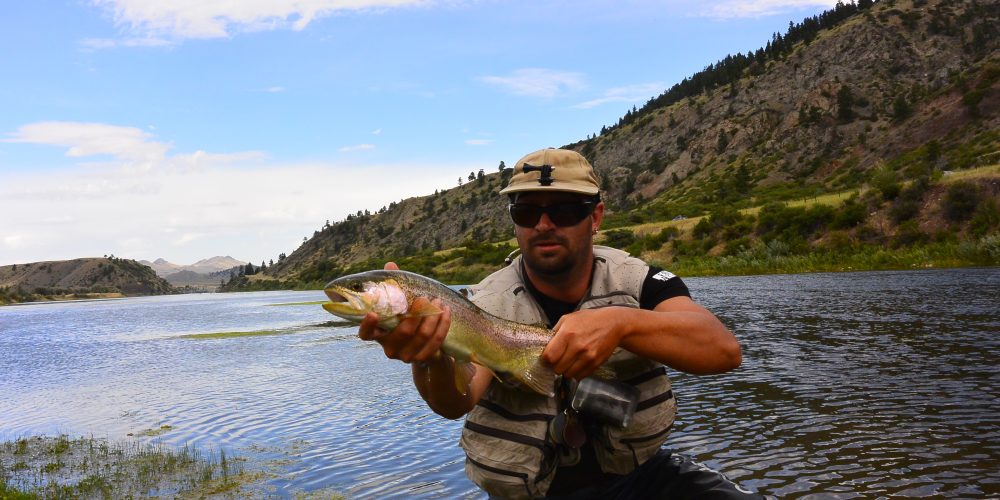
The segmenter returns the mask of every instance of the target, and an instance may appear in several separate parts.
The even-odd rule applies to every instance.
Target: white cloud
[[[381,135],[383,129],[379,128],[374,130],[370,133],[373,135]]]
[[[265,89],[264,90],[265,92],[272,93],[278,93],[285,92],[287,89],[283,87],[279,86],[273,86]]]
[[[541,68],[521,68],[506,76],[486,76],[480,77],[480,81],[499,87],[512,94],[535,97],[552,98],[563,93],[579,89],[584,87],[584,77],[582,73],[557,71]]]
[[[108,39],[102,38],[90,38],[84,39],[78,42],[86,51],[89,51],[122,47],[161,47],[175,45],[169,40],[161,38],[145,37],[139,38]]]
[[[171,40],[225,38],[241,32],[264,31],[287,29],[302,30],[314,20],[341,11],[355,11],[384,9],[429,3],[430,0],[251,0],[229,1],[183,0],[93,0],[93,4],[101,7],[110,13],[116,23],[132,35],[128,40]],[[92,48],[107,48],[108,41],[98,40],[84,43]],[[113,41],[110,46],[126,45],[122,42]]]
[[[488,139],[470,139],[463,142],[468,145],[478,146],[489,145],[495,141]]]
[[[217,166],[236,163],[249,163],[258,162],[268,158],[267,152],[259,151],[250,151],[234,153],[209,153],[198,149],[195,153],[187,154],[178,154],[171,157],[165,162],[165,166],[169,167],[173,170],[194,170],[207,168],[211,166]]]
[[[167,143],[156,141],[154,135],[139,128],[96,123],[50,121],[23,125],[1,142],[35,144],[66,147],[66,156],[76,158],[104,155],[113,156],[118,161],[86,163],[86,165],[97,167],[112,167],[120,174],[132,174],[145,172],[155,168],[169,172],[186,171],[239,162],[245,163],[259,161],[267,158],[266,152],[256,151],[217,154],[199,150],[194,153],[167,155],[172,146]],[[141,180],[131,184],[122,181],[110,182],[106,181],[99,183],[86,183],[48,191],[53,196],[101,196],[113,192],[148,192],[149,186],[140,186]],[[27,193],[32,196],[40,193]]]
[[[150,140],[154,136],[138,128],[92,123],[50,121],[34,123],[22,126],[2,142],[39,144],[68,147],[66,155],[72,157],[80,157],[107,154],[122,160],[145,162],[163,160],[170,145]]]
[[[838,0],[727,0],[702,11],[701,15],[721,19],[759,17],[784,13],[793,10],[820,7],[833,8]]]
[[[341,147],[337,150],[340,152],[353,152],[370,150],[375,149],[375,145],[366,143],[365,144],[361,144]]]
[[[19,216],[0,220],[0,265],[47,260],[60,260],[112,253],[122,257],[152,260],[160,256],[177,263],[190,263],[215,255],[231,255],[244,260],[276,259],[279,252],[289,254],[327,220],[336,221],[360,209],[376,210],[392,202],[453,186],[455,174],[489,166],[461,164],[349,165],[328,163],[243,165],[237,162],[193,171],[169,173],[157,168],[142,179],[124,178],[114,169],[71,168],[62,170],[5,174],[0,184],[0,213],[15,213]],[[68,223],[60,217],[71,213],[75,221]],[[86,196],[62,195],[82,191]]]
[[[608,103],[623,102],[631,103],[636,102],[643,102],[665,90],[664,85],[659,82],[655,82],[612,88],[605,91],[603,96],[599,98],[587,101],[571,106],[572,108],[587,109]]]

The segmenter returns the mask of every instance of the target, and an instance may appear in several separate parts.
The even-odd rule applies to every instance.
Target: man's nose
[[[548,212],[542,212],[538,222],[535,226],[535,231],[546,231],[554,229],[556,226],[549,217]]]

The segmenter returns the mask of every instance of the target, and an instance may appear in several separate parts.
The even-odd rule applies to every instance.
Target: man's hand
[[[358,335],[363,340],[376,341],[382,346],[385,354],[388,358],[400,360],[407,363],[418,362],[426,362],[436,358],[450,327],[451,319],[450,309],[437,298],[430,303],[444,311],[439,315],[403,319],[390,333],[377,326],[378,319],[376,313],[369,313],[361,322]],[[415,299],[411,307],[426,305],[428,299],[422,297]],[[399,270],[398,266],[392,262],[385,264],[386,270]]]
[[[622,320],[622,309],[614,307],[583,310],[564,315],[552,330],[556,333],[543,351],[541,356],[544,361],[550,364],[555,372],[569,378],[580,380],[594,373],[611,355],[618,346],[624,334]]]

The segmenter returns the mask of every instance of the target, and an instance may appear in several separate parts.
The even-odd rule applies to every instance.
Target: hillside
[[[981,156],[1000,151],[998,124],[1000,61],[997,36],[1000,24],[996,2],[898,2],[881,2],[811,39],[790,45],[776,37],[741,72],[741,77],[724,84],[707,84],[702,91],[665,106],[650,105],[630,113],[600,136],[572,145],[602,169],[607,196],[616,208],[628,208],[647,200],[657,200],[649,207],[669,210],[668,203],[716,203],[733,201],[776,186],[803,187],[821,190],[858,186],[872,169],[931,144],[934,150],[930,167],[949,171],[975,165]]]
[[[0,267],[0,303],[76,298],[151,295],[171,293],[173,289],[169,283],[155,274],[152,269],[133,260],[111,258],[85,258],[63,261],[41,262]]]
[[[610,241],[663,264],[682,265],[693,260],[723,258],[778,242],[786,255],[828,251],[864,253],[861,247],[900,249],[936,244],[957,246],[964,241],[980,242],[998,230],[993,172],[964,183],[951,183],[944,174],[996,163],[1000,158],[1000,15],[995,2],[914,0],[850,3],[789,26],[788,33],[775,35],[760,48],[713,63],[592,136],[567,146],[588,156],[601,178],[610,215],[604,227],[621,229],[619,240]],[[509,249],[510,224],[505,214],[506,201],[496,194],[510,173],[499,160],[497,172],[470,172],[465,185],[401,201],[373,213],[359,213],[317,230],[310,239],[262,273],[230,283],[230,288],[301,286],[319,283],[345,270],[375,266],[389,258],[404,259],[442,275],[478,276],[501,261],[481,259]],[[781,203],[836,192],[857,193],[826,212],[811,208],[812,225],[774,234],[771,219],[802,215]],[[712,214],[696,233],[694,223],[672,234],[643,235],[640,226],[684,216],[690,220]],[[963,200],[973,208],[966,211],[948,208]],[[757,211],[742,218],[729,216],[752,207]],[[503,244],[493,251],[483,241]],[[983,251],[969,262],[983,262]]]

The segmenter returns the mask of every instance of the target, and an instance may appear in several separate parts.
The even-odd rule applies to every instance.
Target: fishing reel
[[[578,449],[587,441],[587,423],[599,424],[623,428],[627,428],[633,417],[638,404],[639,390],[633,386],[619,382],[590,377],[578,382],[567,380],[564,387],[571,396],[567,407],[550,421],[549,434],[553,441],[570,449]]]

